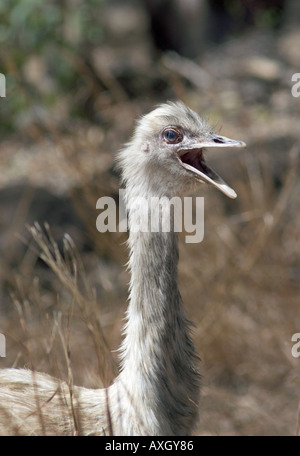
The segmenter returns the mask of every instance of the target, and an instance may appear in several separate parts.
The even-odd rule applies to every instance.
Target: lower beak
[[[222,136],[212,134],[204,140],[197,143],[191,144],[191,146],[180,151],[179,158],[184,168],[193,173],[196,179],[214,186],[231,198],[236,198],[237,196],[236,192],[212,169],[206,164],[203,154],[204,149],[220,147],[236,147],[243,148],[247,146],[244,142],[235,140]]]

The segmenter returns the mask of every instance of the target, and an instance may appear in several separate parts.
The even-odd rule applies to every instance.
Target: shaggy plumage
[[[121,363],[120,374],[109,388],[96,390],[74,387],[71,394],[66,383],[45,375],[25,370],[7,369],[0,371],[0,434],[76,434],[153,435],[190,435],[194,430],[198,417],[200,382],[197,358],[190,334],[190,325],[185,313],[177,284],[177,268],[178,258],[177,237],[174,231],[142,232],[135,229],[141,205],[134,203],[142,196],[148,202],[151,197],[168,198],[181,195],[200,183],[210,183],[232,198],[237,195],[205,162],[203,152],[207,147],[243,147],[244,143],[215,135],[207,124],[193,111],[181,103],[166,103],[139,120],[132,139],[118,155],[118,161],[126,191],[126,200],[129,216],[129,267],[131,274],[129,302],[124,330],[124,338],[120,351]],[[163,203],[160,208],[160,216],[166,208]]]

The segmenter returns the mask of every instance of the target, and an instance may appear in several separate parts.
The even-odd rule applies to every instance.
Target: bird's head
[[[231,198],[236,198],[236,194],[215,171],[208,166],[204,157],[205,150],[209,148],[230,147],[245,147],[246,143],[215,134],[207,123],[192,110],[180,102],[173,103],[169,102],[160,106],[140,119],[134,133],[132,140],[121,152],[119,156],[124,179],[126,183],[140,189],[144,188],[154,195],[179,195],[194,187],[195,183],[207,183],[214,186]]]

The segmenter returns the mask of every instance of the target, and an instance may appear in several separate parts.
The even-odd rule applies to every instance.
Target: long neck
[[[145,422],[146,431],[153,435],[181,435],[190,433],[196,419],[199,390],[199,375],[195,366],[195,351],[189,336],[189,323],[186,318],[177,284],[177,272],[178,256],[177,235],[172,230],[168,232],[131,232],[129,237],[130,255],[129,265],[131,273],[130,300],[127,312],[127,320],[124,331],[125,335],[122,348],[122,365],[121,378],[128,389],[131,400],[137,407],[137,413],[141,413],[140,419]]]

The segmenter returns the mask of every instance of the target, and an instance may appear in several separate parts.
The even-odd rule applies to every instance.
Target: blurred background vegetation
[[[181,99],[209,120],[224,135],[246,141],[248,148],[246,152],[229,151],[220,159],[213,151],[207,159],[239,194],[237,201],[230,201],[210,188],[202,189],[205,196],[205,240],[200,246],[180,244],[180,285],[190,318],[196,322],[194,337],[201,359],[204,378],[199,434],[244,435],[278,435],[299,433],[299,360],[291,356],[291,336],[300,330],[300,235],[299,128],[300,99],[291,96],[292,75],[300,71],[300,9],[297,0],[122,0],[2,1],[0,5],[0,72],[6,76],[6,97],[0,99],[0,330],[7,338],[7,357],[0,359],[0,366],[30,366],[64,378],[67,374],[66,362],[57,331],[57,322],[71,329],[70,353],[75,383],[90,387],[109,382],[115,366],[107,368],[103,341],[94,337],[101,324],[110,351],[119,345],[122,320],[126,306],[128,275],[123,266],[126,261],[126,235],[118,233],[99,234],[96,230],[96,200],[103,195],[117,196],[119,184],[113,161],[115,152],[128,140],[136,118],[162,101]],[[39,252],[26,227],[36,221],[49,223],[53,237],[61,248],[63,233],[68,232],[74,240],[86,272],[86,309],[76,308],[75,298],[63,287],[60,279],[39,258]],[[96,290],[97,307],[90,296],[90,290]]]
[[[173,50],[186,57],[196,57],[202,54],[204,49],[231,37],[237,37],[244,29],[269,30],[276,30],[283,25],[285,7],[288,2],[283,0],[257,2],[253,0],[246,0],[239,2],[233,0],[197,1],[189,1],[186,6],[182,6],[180,1],[161,0],[125,1],[90,0],[86,1],[70,0],[44,2],[39,0],[17,1],[13,3],[7,0],[2,0],[0,7],[0,20],[1,68],[7,79],[8,100],[2,100],[1,106],[2,120],[0,128],[2,134],[18,131],[19,127],[29,123],[35,117],[49,116],[49,112],[55,109],[61,100],[69,97],[66,118],[78,117],[98,121],[93,93],[88,93],[88,89],[107,89],[99,74],[94,54],[98,49],[111,43],[112,47],[135,43],[139,47],[134,38],[142,35],[145,40],[148,31],[148,42],[144,48],[145,54]],[[119,62],[113,62],[114,76],[121,80],[129,76],[125,70],[135,70],[124,62],[125,55]],[[138,97],[138,92],[125,86],[133,98]],[[180,21],[183,26],[189,21],[188,29],[181,30]],[[84,87],[89,81],[93,87]],[[151,57],[144,55],[145,61]],[[138,16],[138,23],[134,22]]]

